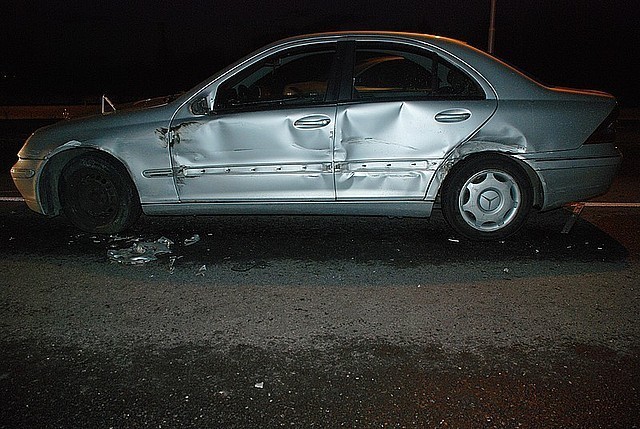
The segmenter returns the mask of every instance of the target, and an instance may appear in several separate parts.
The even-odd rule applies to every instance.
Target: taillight
[[[617,104],[616,106],[603,122],[599,126],[585,142],[584,144],[593,144],[610,143],[614,143],[616,139],[616,130],[617,120],[619,112],[619,108]]]

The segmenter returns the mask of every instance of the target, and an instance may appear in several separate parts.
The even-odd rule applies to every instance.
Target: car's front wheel
[[[468,161],[451,171],[443,186],[442,195],[442,209],[446,220],[457,232],[473,240],[497,240],[505,238],[517,231],[524,223],[532,206],[533,194],[531,183],[526,173],[515,163],[499,156],[482,156]]]
[[[87,232],[111,234],[120,232],[128,228],[137,220],[141,213],[139,198],[136,189],[124,167],[104,156],[96,154],[85,154],[71,160],[62,171],[59,189],[63,212],[70,221],[79,228]]]

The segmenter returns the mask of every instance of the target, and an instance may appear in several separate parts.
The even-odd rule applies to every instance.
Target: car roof
[[[289,41],[309,39],[331,38],[336,39],[355,39],[380,37],[391,38],[399,38],[437,42],[437,41],[449,43],[461,44],[466,45],[466,43],[456,39],[430,34],[415,33],[409,32],[385,31],[338,31],[336,32],[324,32],[305,34],[295,36],[284,39],[275,43],[281,43],[284,41]]]
[[[278,46],[289,43],[297,43],[307,40],[311,41],[330,40],[374,40],[378,38],[386,40],[393,40],[415,42],[421,42],[447,50],[468,49],[475,49],[463,41],[455,39],[437,35],[406,32],[382,31],[341,31],[337,32],[325,32],[306,34],[286,38],[275,42],[267,47]]]
[[[382,31],[340,31],[338,32],[323,32],[299,35],[279,40],[265,46],[253,52],[222,70],[200,85],[204,85],[216,78],[226,74],[247,61],[274,50],[303,44],[306,42],[313,43],[345,40],[396,41],[434,49],[460,64],[464,64],[467,70],[472,70],[485,79],[497,94],[507,94],[511,97],[520,98],[529,98],[534,94],[541,95],[542,85],[522,73],[516,69],[489,54],[462,41],[444,36],[406,32]],[[197,92],[192,90],[178,102],[183,102],[193,96]],[[205,87],[198,85],[194,89]]]

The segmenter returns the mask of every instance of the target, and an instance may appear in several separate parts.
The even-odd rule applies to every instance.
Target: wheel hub
[[[500,206],[502,199],[499,193],[492,189],[482,191],[479,196],[479,201],[478,203],[481,209],[487,212],[490,212],[495,210]]]
[[[515,179],[509,174],[500,170],[489,169],[478,172],[468,179],[461,189],[458,204],[460,214],[466,223],[478,231],[487,232],[495,231],[510,223],[517,215],[520,204],[521,192]]]
[[[92,216],[103,218],[109,218],[115,211],[118,203],[113,186],[110,182],[100,175],[96,174],[87,174],[81,182],[83,186],[81,191],[82,197],[80,203],[86,212]]]

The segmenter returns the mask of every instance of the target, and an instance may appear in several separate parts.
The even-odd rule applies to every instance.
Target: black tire
[[[443,214],[450,226],[463,236],[473,240],[500,240],[512,235],[523,225],[531,209],[533,200],[533,191],[528,175],[516,163],[498,155],[482,156],[465,161],[458,167],[454,167],[447,177],[443,186],[441,197]]]
[[[125,230],[134,224],[141,214],[141,208],[137,191],[124,167],[118,163],[98,154],[86,154],[73,159],[66,165],[62,172],[59,188],[61,202],[64,214],[76,226],[82,230],[93,233],[113,234]]]

